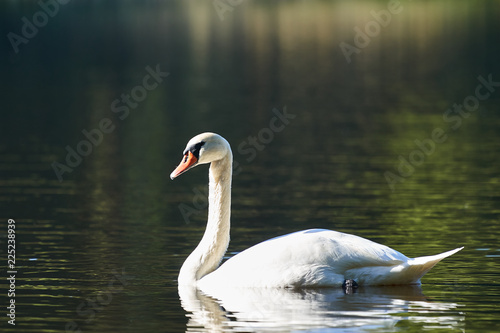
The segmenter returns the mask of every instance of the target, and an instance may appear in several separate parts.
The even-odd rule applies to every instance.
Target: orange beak
[[[172,180],[188,170],[196,164],[198,160],[189,150],[184,156],[181,162],[178,166],[170,175],[170,177]]]

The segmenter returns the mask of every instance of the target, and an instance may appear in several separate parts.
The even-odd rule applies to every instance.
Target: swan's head
[[[230,144],[221,136],[214,133],[207,132],[198,135],[189,140],[183,153],[184,155],[182,161],[175,170],[171,173],[170,177],[172,180],[181,174],[199,164],[204,164],[223,159],[230,151]]]

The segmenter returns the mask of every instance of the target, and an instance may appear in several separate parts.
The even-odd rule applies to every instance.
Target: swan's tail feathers
[[[454,254],[463,249],[462,247],[452,250],[436,255],[419,257],[408,260],[409,267],[413,272],[413,276],[419,280],[423,276],[431,269],[441,260]]]

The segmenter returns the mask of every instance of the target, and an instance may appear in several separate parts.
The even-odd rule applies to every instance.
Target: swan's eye
[[[205,144],[205,142],[203,141],[201,142],[200,142],[191,147],[190,151],[198,160],[199,158],[200,150]]]

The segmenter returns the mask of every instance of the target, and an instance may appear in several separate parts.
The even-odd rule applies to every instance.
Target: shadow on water
[[[216,295],[208,296],[193,288],[179,288],[179,294],[182,306],[188,313],[187,331],[203,328],[202,331],[213,332],[227,331],[232,332],[249,332],[291,330],[307,330],[325,328],[335,328],[341,331],[377,330],[382,331],[398,331],[398,327],[409,321],[414,327],[427,328],[460,330],[464,328],[465,314],[460,311],[460,303],[431,301],[424,296],[421,286],[414,286],[360,287],[352,294],[347,294],[341,289],[307,289],[303,290],[273,289],[255,289],[249,288],[235,289],[229,288]]]

